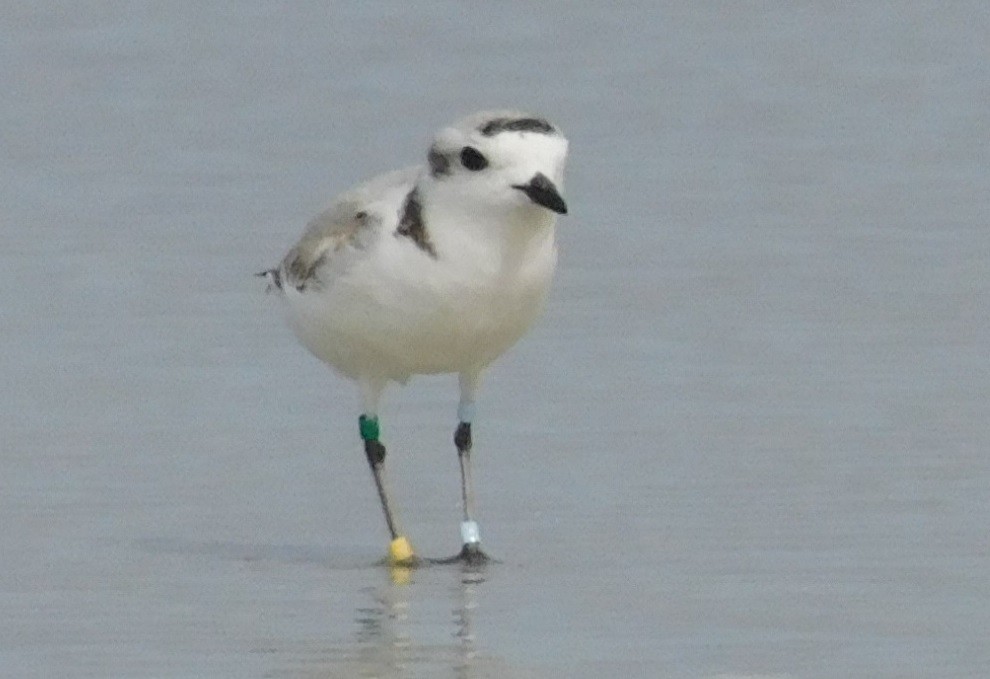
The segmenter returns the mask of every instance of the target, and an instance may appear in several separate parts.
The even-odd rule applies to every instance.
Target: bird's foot
[[[455,559],[469,566],[481,566],[493,562],[493,558],[489,556],[482,550],[479,542],[474,542],[470,543],[466,543],[462,546],[462,550]]]
[[[492,563],[497,563],[497,560],[487,554],[482,550],[479,542],[464,543],[461,550],[457,555],[445,558],[432,559],[431,563],[442,565],[461,564],[470,568],[477,568]]]

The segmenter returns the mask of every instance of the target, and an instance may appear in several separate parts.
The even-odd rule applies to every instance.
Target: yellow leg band
[[[389,548],[389,559],[391,563],[404,563],[412,560],[415,556],[414,552],[410,543],[406,537],[400,536],[391,541]]]

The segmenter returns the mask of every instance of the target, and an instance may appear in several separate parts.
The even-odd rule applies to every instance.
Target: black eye
[[[479,171],[488,166],[488,161],[481,153],[471,146],[466,146],[461,150],[460,157],[462,165],[467,169],[471,171]]]

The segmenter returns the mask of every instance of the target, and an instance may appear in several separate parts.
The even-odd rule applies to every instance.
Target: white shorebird
[[[474,518],[470,458],[476,393],[484,370],[522,336],[538,316],[550,286],[557,258],[554,232],[557,215],[568,212],[561,190],[568,143],[558,128],[545,119],[515,111],[485,111],[467,117],[440,131],[428,152],[428,165],[383,174],[341,195],[328,210],[315,217],[278,267],[264,272],[283,300],[289,323],[301,343],[318,358],[359,385],[363,406],[358,425],[391,537],[390,559],[397,564],[417,559],[389,504],[384,477],[385,446],[379,440],[378,405],[388,381],[404,383],[415,374],[457,373],[460,395],[454,439],[460,463],[463,507],[461,559],[483,561],[478,525]]]

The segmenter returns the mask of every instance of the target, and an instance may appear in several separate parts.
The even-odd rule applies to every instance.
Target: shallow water
[[[0,673],[5,676],[402,677],[976,677],[990,665],[990,569],[986,528],[990,519],[990,362],[990,232],[988,10],[980,3],[884,5],[838,11],[759,4],[666,9],[568,4],[567,11],[508,2],[473,9],[461,3],[330,10],[317,3],[41,4],[4,9],[0,30],[2,246],[0,457]],[[543,322],[488,376],[476,429],[476,478],[484,540],[501,562],[476,572],[448,565],[395,574],[383,567],[384,529],[356,434],[357,396],[297,346],[253,273],[274,263],[333,194],[378,171],[419,161],[435,128],[467,111],[508,104],[546,113],[568,132],[572,148],[558,282]],[[456,551],[459,493],[453,434],[456,381],[431,377],[390,392],[383,419],[393,490],[407,530],[422,554],[444,557]]]

